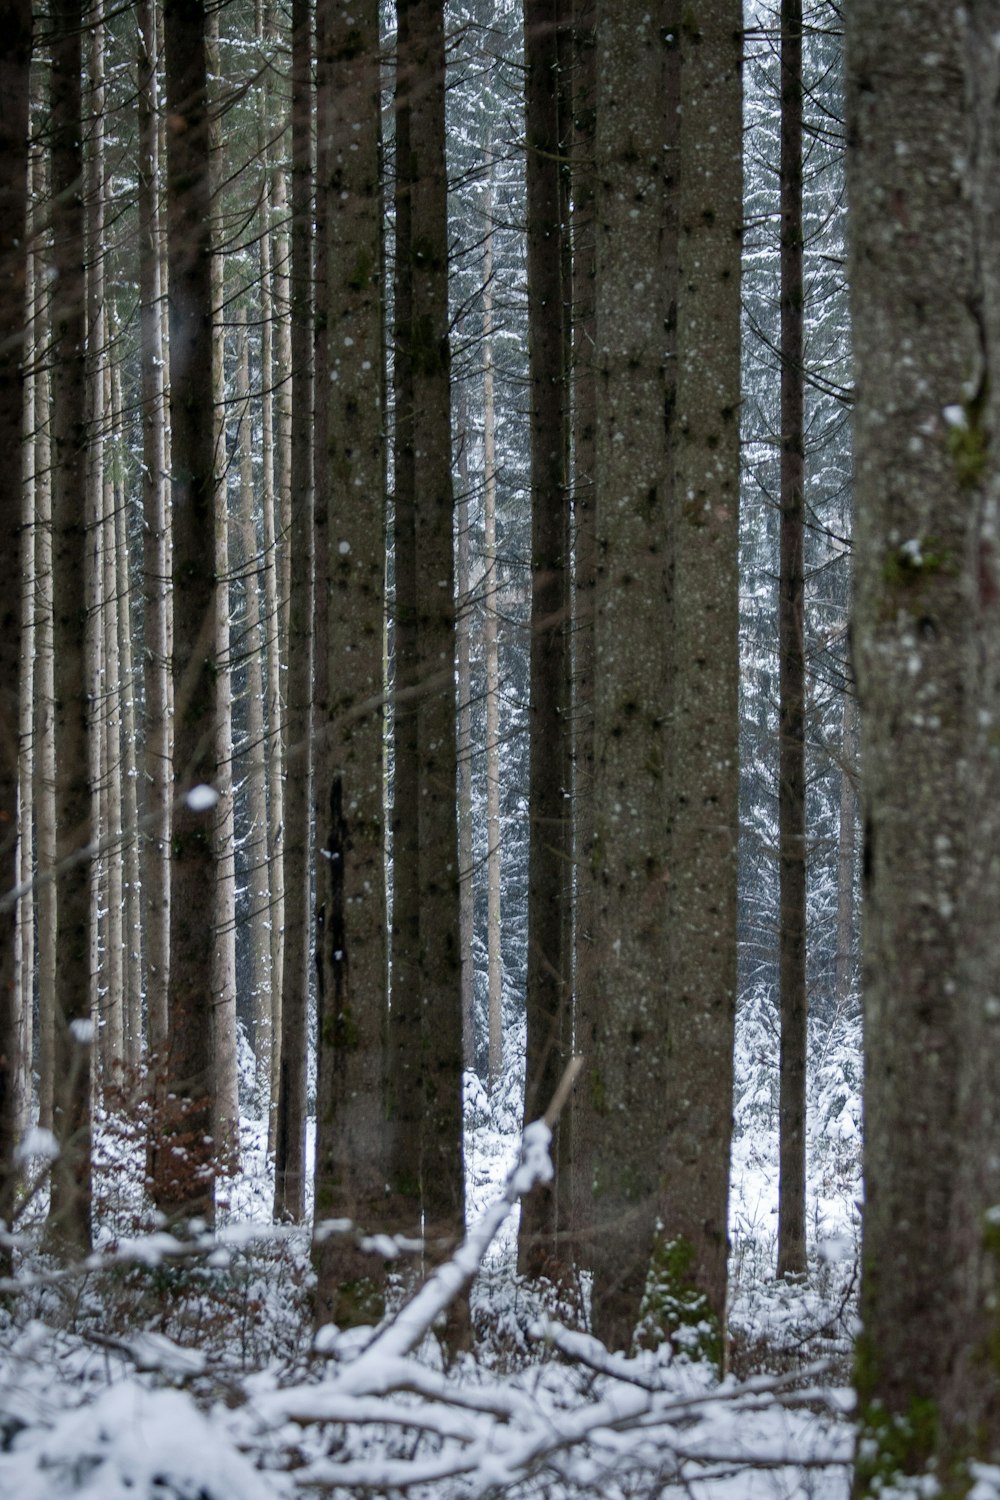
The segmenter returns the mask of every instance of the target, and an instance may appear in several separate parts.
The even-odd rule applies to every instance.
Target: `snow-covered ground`
[[[812,1104],[809,1184],[810,1274],[800,1285],[776,1281],[777,1143],[767,1101],[741,1094],[732,1172],[732,1374],[721,1387],[705,1368],[649,1351],[626,1361],[569,1326],[571,1311],[519,1280],[514,1272],[515,1208],[489,1244],[465,1251],[483,1264],[471,1298],[478,1348],[446,1370],[419,1303],[410,1303],[411,1337],[402,1318],[378,1336],[353,1334],[309,1347],[309,1249],[304,1231],[272,1229],[265,1134],[257,1122],[243,1123],[243,1173],[220,1192],[220,1228],[199,1254],[177,1253],[166,1235],[145,1239],[128,1138],[106,1131],[102,1143],[102,1252],[88,1274],[61,1275],[30,1249],[23,1259],[19,1294],[9,1303],[0,1354],[0,1494],[30,1500],[284,1500],[313,1494],[406,1493],[427,1497],[521,1496],[576,1497],[690,1496],[712,1500],[846,1500],[852,1436],[847,1379],[857,1265],[858,1107],[849,1082],[819,1074]],[[495,1114],[474,1084],[468,1092],[467,1181],[471,1222],[495,1205],[519,1152],[510,1106]]]

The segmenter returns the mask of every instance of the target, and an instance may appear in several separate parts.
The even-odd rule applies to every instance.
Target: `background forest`
[[[1000,1494],[996,1300],[998,961],[996,455],[996,5],[970,3],[946,36],[927,0],[705,1],[650,11],[630,0],[250,0],[10,1],[0,5],[0,427],[3,434],[0,797],[0,1490],[23,1495],[238,1500],[303,1494],[828,1496]]]

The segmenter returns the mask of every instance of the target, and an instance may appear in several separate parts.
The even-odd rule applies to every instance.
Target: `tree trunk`
[[[270,1118],[272,1032],[269,857],[262,627],[254,485],[246,306],[239,308],[237,320],[238,343],[236,397],[241,404],[238,435],[240,474],[237,569],[243,580],[245,607],[240,650],[246,661],[246,742],[241,748],[240,784],[247,802],[242,831],[249,886],[249,934],[253,1011],[253,1038],[257,1069],[256,1104],[258,1118]]]
[[[577,1088],[576,1141],[591,1168],[593,1238],[583,1254],[594,1273],[593,1328],[610,1347],[628,1347],[638,1319],[658,1208],[662,1166],[667,881],[664,779],[666,531],[669,499],[665,417],[669,398],[662,347],[670,302],[670,279],[664,263],[671,111],[666,107],[670,65],[676,59],[643,7],[598,5],[596,24],[597,107],[595,149],[597,248],[595,292],[597,387],[595,470],[596,576],[594,588],[594,764],[592,841],[582,879],[592,882],[585,899],[593,924],[593,962],[580,981],[589,993],[577,1046],[587,1058],[585,1078]],[[621,182],[635,182],[635,191],[621,192]]]
[[[565,16],[560,0],[527,0],[525,11],[528,246],[527,265],[531,407],[532,576],[530,699],[529,869],[525,1125],[546,1109],[565,1067],[571,973],[570,926],[566,916],[572,893],[569,825],[570,757],[568,581],[569,577],[568,477],[566,470],[570,402],[563,315],[570,288],[563,284],[565,235],[560,164],[567,144],[568,124],[560,107],[565,102],[560,66]],[[529,1275],[555,1274],[557,1188],[541,1184],[522,1204],[518,1257],[520,1269]]]
[[[837,947],[835,978],[835,998],[838,1014],[844,1013],[849,1003],[853,988],[855,948],[854,939],[854,887],[857,811],[857,708],[853,682],[844,687],[841,745],[841,784],[838,849]]]
[[[804,388],[803,343],[804,313],[802,171],[802,0],[781,0],[781,416],[779,634],[779,967],[781,1034],[779,1128],[780,1161],[777,1274],[805,1274],[806,1099],[807,1000],[806,983],[806,821],[804,591]]]
[[[314,597],[312,424],[313,420],[313,380],[311,62],[310,0],[292,0],[292,110],[291,375],[292,393],[291,472],[292,518],[288,543],[296,582],[289,606],[288,751],[285,812],[286,938],[282,974],[280,1066],[276,1128],[275,1217],[299,1220],[304,1216],[307,1026],[311,958],[310,949],[311,783],[312,621]]]
[[[86,511],[86,310],[81,97],[83,18],[79,0],[59,0],[53,10],[51,94],[53,259],[57,288],[52,314],[53,623],[57,906],[53,1104],[53,1124],[62,1152],[52,1169],[48,1233],[66,1252],[85,1253],[91,1246],[91,1051],[95,1033],[91,1005],[91,862],[85,854],[92,832],[89,738],[89,698],[85,656],[88,613]]]
[[[485,717],[486,724],[487,926],[487,983],[488,1079],[491,1092],[499,1085],[503,1067],[501,916],[502,858],[500,810],[500,700],[498,623],[498,564],[496,538],[497,468],[495,446],[496,423],[493,357],[493,228],[492,183],[487,180],[483,275],[483,390],[484,476],[483,485],[485,578],[484,595],[484,651],[486,680]],[[492,175],[492,151],[487,150],[487,168]]]
[[[148,1056],[153,1069],[162,1068],[167,1039],[167,995],[170,905],[171,750],[169,710],[169,654],[168,631],[170,560],[167,529],[165,428],[168,416],[164,377],[165,364],[161,308],[161,238],[157,188],[159,166],[155,59],[157,55],[154,0],[143,0],[139,17],[139,165],[138,176],[140,342],[143,449],[143,575],[144,631],[143,696],[145,709],[142,868]]]
[[[738,563],[740,360],[740,250],[742,223],[741,9],[738,0],[707,0],[693,9],[686,7],[680,31],[681,89],[679,151],[676,416],[674,421],[670,614],[672,709],[669,742],[669,984],[662,1249],[670,1321],[696,1325],[701,1352],[721,1363],[726,1301],[727,1225],[737,944],[738,726]]]
[[[0,207],[5,236],[0,261],[0,437],[12,471],[0,491],[0,546],[7,585],[22,574],[23,485],[17,479],[24,469],[22,367],[28,314],[25,293],[28,154],[29,79],[32,44],[32,7],[26,0],[12,0],[0,15],[0,80],[5,108],[0,116]],[[0,844],[0,890],[7,892],[19,885],[18,850],[18,726],[21,691],[22,591],[7,586],[0,624],[0,811],[4,826]],[[16,1184],[14,1153],[17,1136],[17,1076],[19,1053],[17,986],[17,903],[0,913],[0,1218],[10,1223]],[[10,1251],[0,1251],[0,1267],[9,1274]]]
[[[171,854],[168,1098],[160,1128],[164,1137],[157,1154],[155,1191],[158,1206],[172,1217],[212,1217],[214,1060],[213,1013],[217,863],[213,839],[218,771],[216,735],[216,637],[218,612],[215,552],[205,541],[215,535],[215,437],[212,338],[211,213],[204,0],[171,0],[165,12],[168,137],[167,208],[170,314],[170,407],[173,472],[173,560],[174,804]]]
[[[400,166],[409,189],[412,237],[402,274],[409,279],[411,298],[410,355],[413,385],[412,407],[418,659],[417,736],[420,959],[418,981],[422,1012],[423,1123],[421,1137],[421,1190],[426,1236],[450,1245],[464,1232],[464,1186],[461,1075],[461,972],[456,800],[456,730],[452,456],[451,452],[444,20],[441,0],[403,0],[409,34],[398,86],[400,112],[409,116],[409,156]]]
[[[984,1342],[997,1314],[982,1307],[972,1338],[965,1312],[982,1290],[975,1269],[992,1230],[963,1164],[967,1152],[984,1163],[997,1152],[992,1100],[970,1136],[966,1069],[983,1036],[995,1056],[997,914],[980,910],[981,877],[991,902],[997,885],[976,852],[994,848],[995,754],[981,738],[998,707],[991,683],[997,636],[993,543],[976,534],[997,471],[990,443],[995,410],[986,393],[987,334],[964,168],[972,146],[959,27],[939,27],[939,14],[927,2],[875,4],[862,0],[847,11],[848,189],[851,205],[850,277],[858,401],[855,409],[856,507],[854,654],[862,722],[864,862],[862,955],[865,1022],[865,1198],[861,1316],[856,1368],[860,1422],[855,1481],[857,1494],[881,1493],[889,1475],[921,1473],[940,1449],[942,1408],[958,1366]],[[993,1358],[974,1381],[997,1411]],[[992,976],[975,970],[983,942],[993,946]],[[958,1418],[977,1423],[975,1398]],[[968,1231],[975,1241],[970,1259],[960,1241]]]
[[[459,396],[458,471],[459,487],[456,524],[457,611],[456,624],[458,707],[458,741],[457,746],[460,891],[460,937],[462,961],[462,1024],[464,1069],[475,1070],[474,1002],[475,998],[474,928],[474,850],[473,846],[471,617],[474,606],[471,574],[469,434],[467,391],[463,385]]]
[[[572,1036],[577,1051],[594,1035],[597,964],[594,903],[597,888],[588,868],[594,849],[593,801],[594,785],[594,606],[597,560],[594,494],[596,418],[595,213],[596,180],[594,146],[596,79],[595,12],[593,0],[574,0],[574,27],[572,175],[572,497],[574,530],[572,704],[573,746],[573,857],[574,899]],[[564,1259],[586,1264],[586,1244],[592,1228],[592,1169],[587,1131],[577,1130],[581,1092],[578,1088],[567,1105],[559,1129],[558,1219],[565,1238]]]
[[[327,657],[329,717],[316,753],[324,917],[317,1092],[316,1218],[348,1217],[370,1233],[383,1228],[388,1161],[384,1103],[388,984],[385,898],[383,780],[383,650],[386,464],[383,424],[382,203],[380,176],[380,56],[378,4],[370,0],[364,5],[330,6],[325,22],[332,106],[325,145],[328,201],[337,207],[327,217],[324,254],[328,367],[319,374],[328,385],[326,421],[328,502],[327,554],[317,558],[318,577],[329,589]],[[382,1307],[382,1263],[340,1236],[318,1241],[313,1253],[318,1269],[317,1316],[344,1326],[377,1321]]]
[[[210,257],[212,328],[215,580],[215,682],[216,788],[220,795],[215,810],[213,832],[216,868],[215,935],[212,1006],[213,1042],[213,1131],[217,1169],[231,1176],[238,1170],[239,1142],[239,1108],[237,1075],[235,799],[232,715],[232,674],[230,612],[231,555],[225,429],[225,264],[221,252]],[[219,216],[219,185],[222,179],[221,119],[208,99],[209,174],[215,215]],[[206,57],[209,79],[219,79],[219,11],[213,8],[206,11]]]
[[[142,995],[141,972],[142,943],[141,890],[137,781],[135,677],[132,643],[132,589],[126,500],[121,449],[123,434],[121,375],[118,364],[111,369],[113,426],[117,438],[114,493],[114,521],[121,691],[122,759],[122,823],[125,897],[124,918],[125,942],[125,1059],[133,1081],[142,1059]]]

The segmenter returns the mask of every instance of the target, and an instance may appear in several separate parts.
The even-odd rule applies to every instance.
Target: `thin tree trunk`
[[[214,832],[216,871],[215,942],[213,990],[214,1070],[213,1132],[219,1169],[231,1175],[239,1169],[239,1109],[237,1076],[235,796],[233,772],[232,675],[230,619],[230,530],[225,432],[225,279],[222,253],[211,255],[212,317],[212,370],[214,430],[214,485],[216,605],[215,682],[215,724],[218,803],[215,811]],[[218,218],[222,160],[221,123],[210,97],[208,110],[209,164],[214,213]],[[206,54],[210,79],[219,79],[219,11],[207,10]]]
[[[213,1215],[214,1044],[213,1013],[217,862],[212,832],[219,771],[216,736],[218,586],[214,548],[205,544],[215,534],[216,486],[212,332],[211,213],[204,0],[175,0],[165,13],[167,106],[173,126],[168,135],[167,213],[170,305],[170,406],[173,471],[173,553],[174,803],[171,862],[168,1091],[161,1127],[163,1139],[157,1154],[155,1190],[158,1206],[172,1217]]]
[[[781,0],[781,419],[779,633],[779,975],[781,1030],[779,1127],[780,1157],[777,1269],[779,1276],[805,1273],[806,1099],[807,1002],[806,979],[806,829],[804,586],[804,309],[802,159],[802,0]]]
[[[125,897],[125,1060],[133,1080],[142,1060],[141,968],[142,950],[141,887],[137,789],[136,714],[132,619],[132,590],[125,486],[121,477],[124,466],[118,462],[114,490],[114,525],[118,613],[122,742],[122,821]],[[119,364],[111,368],[113,425],[119,446],[123,438],[121,375]]]
[[[594,492],[596,419],[595,271],[596,267],[594,137],[597,87],[594,0],[575,0],[574,21],[572,180],[572,322],[573,334],[572,495],[574,528],[573,621],[573,829],[574,921],[572,1030],[574,1049],[586,1048],[595,1026],[595,885],[588,868],[594,849],[594,607],[597,561]],[[563,1254],[579,1264],[586,1259],[584,1248],[592,1228],[592,1169],[586,1131],[577,1130],[579,1090],[571,1098],[560,1125],[559,1222],[569,1239]]]
[[[554,1094],[565,1066],[571,974],[571,924],[566,917],[571,900],[571,853],[568,813],[570,758],[568,584],[568,490],[569,376],[564,318],[570,288],[563,285],[566,234],[560,165],[568,126],[560,65],[566,14],[559,0],[527,0],[525,13],[528,249],[527,265],[531,407],[532,566],[530,725],[530,814],[525,1125],[542,1113]],[[543,1185],[522,1204],[518,1264],[528,1275],[557,1274],[557,1201],[555,1185]]]
[[[35,987],[35,930],[34,885],[35,861],[33,772],[36,750],[34,727],[36,705],[33,664],[36,656],[36,609],[38,535],[36,498],[39,482],[36,431],[39,418],[39,288],[35,277],[36,259],[30,243],[33,228],[30,202],[34,175],[25,144],[25,247],[23,317],[18,333],[22,337],[21,374],[23,389],[23,420],[21,458],[23,476],[22,585],[19,702],[18,793],[18,881],[21,891],[17,906],[16,989],[15,1109],[17,1137],[23,1136],[32,1122],[33,1102],[32,1066]],[[0,281],[0,308],[6,318],[11,281]],[[9,1158],[0,1144],[0,1163]],[[2,1205],[0,1215],[8,1214],[8,1205]],[[0,373],[0,392],[5,377]]]
[[[460,891],[460,929],[461,933],[463,1060],[466,1071],[475,1069],[474,1003],[475,987],[474,940],[474,871],[472,781],[472,716],[471,615],[473,606],[470,553],[470,478],[468,454],[470,440],[467,391],[463,385],[460,392],[458,450],[459,493],[457,497],[456,548],[457,619],[458,743],[457,747]]]
[[[51,335],[47,306],[39,300],[34,310],[32,342],[36,352],[36,431],[34,436],[36,545],[36,628],[33,798],[35,811],[37,888],[35,893],[38,955],[38,1019],[39,1125],[52,1130],[53,1108],[56,942],[56,842],[52,564],[52,479],[50,433],[50,393],[49,354]],[[36,287],[43,286],[48,258],[33,213],[31,253]],[[32,199],[42,198],[45,185],[44,159],[38,149],[32,153]]]
[[[285,806],[286,938],[282,973],[280,1064],[275,1150],[275,1217],[299,1220],[304,1216],[307,1025],[311,962],[310,945],[311,785],[312,621],[314,601],[313,531],[314,511],[312,448],[313,416],[313,374],[311,64],[310,0],[292,0],[292,216],[290,304],[291,330],[291,532],[287,542],[296,582],[290,601],[287,735],[289,749]],[[277,617],[270,618],[270,629],[277,629]]]
[[[257,1117],[270,1117],[272,1023],[267,784],[260,587],[258,581],[258,544],[254,515],[255,501],[246,306],[240,308],[237,320],[238,357],[237,364],[236,397],[241,404],[238,437],[240,469],[240,494],[238,518],[239,559],[236,567],[243,580],[245,604],[241,649],[246,661],[246,742],[242,750],[241,781],[247,806],[243,829],[249,887],[249,938],[254,1025],[253,1033],[257,1070]]]
[[[144,825],[142,856],[148,1056],[154,1069],[162,1067],[167,1039],[167,994],[170,906],[171,745],[169,723],[169,659],[168,626],[170,571],[167,528],[165,427],[167,421],[161,275],[162,246],[157,193],[159,170],[157,114],[155,0],[143,0],[139,14],[139,167],[138,176],[140,343],[143,447],[144,743]]]
[[[849,1004],[854,982],[854,892],[857,810],[857,708],[853,685],[849,683],[844,691],[841,744],[841,787],[839,817],[838,860],[837,943],[835,979],[835,999],[838,1013],[843,1013]]]
[[[492,152],[488,147],[483,270],[483,404],[484,464],[483,498],[484,518],[484,651],[486,678],[486,714],[487,938],[488,1081],[491,1092],[499,1085],[503,1064],[501,916],[501,886],[502,864],[500,809],[500,715],[498,623],[498,566],[496,536],[496,508],[497,496],[495,440],[496,424],[493,354],[493,249]]]
[[[0,844],[0,892],[6,893],[18,885],[18,740],[14,726],[18,725],[21,693],[22,594],[10,584],[21,575],[25,487],[15,480],[24,471],[22,367],[28,318],[25,290],[25,234],[27,219],[29,82],[32,39],[32,5],[14,0],[0,12],[0,80],[5,108],[0,116],[0,209],[5,236],[0,261],[0,437],[12,473],[0,490],[0,547],[7,586],[0,625],[0,808],[4,826]],[[17,903],[0,914],[0,1218],[10,1223],[16,1182],[14,1152],[17,1136],[18,1072]],[[9,1272],[10,1252],[0,1251],[0,1267]]]
[[[56,939],[53,1124],[62,1151],[52,1170],[48,1235],[68,1252],[85,1253],[91,1245],[91,1058],[94,1030],[91,1002],[91,861],[81,855],[91,842],[92,813],[89,701],[85,640],[88,613],[86,515],[86,309],[81,98],[83,16],[79,0],[58,0],[53,9],[51,94],[53,255],[57,290],[52,313],[53,625],[56,780],[57,935]]]

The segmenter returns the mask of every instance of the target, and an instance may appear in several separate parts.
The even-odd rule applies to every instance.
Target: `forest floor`
[[[482,1263],[471,1297],[476,1349],[446,1366],[432,1332],[410,1353],[399,1330],[425,1316],[413,1299],[384,1331],[310,1337],[308,1237],[301,1229],[276,1230],[269,1224],[270,1186],[263,1130],[258,1122],[244,1121],[242,1173],[224,1186],[217,1231],[180,1246],[137,1210],[133,1145],[109,1128],[100,1137],[100,1248],[86,1268],[51,1268],[29,1239],[19,1254],[16,1292],[0,1315],[0,1495],[39,1500],[298,1500],[314,1495],[407,1494],[418,1497],[600,1497],[604,1500],[677,1495],[712,1500],[846,1500],[853,1436],[849,1382],[859,1238],[859,1108],[840,1061],[825,1079],[820,1067],[811,1101],[809,1193],[810,1270],[799,1283],[776,1281],[777,1144],[769,1098],[739,1090],[731,1201],[732,1274],[731,1373],[721,1385],[704,1366],[651,1350],[626,1360],[577,1330],[579,1319],[554,1290],[538,1292],[515,1275],[516,1208],[490,1243],[468,1249]],[[475,1085],[467,1093],[467,1168],[470,1223],[496,1203],[518,1152],[513,1107],[493,1110]]]

